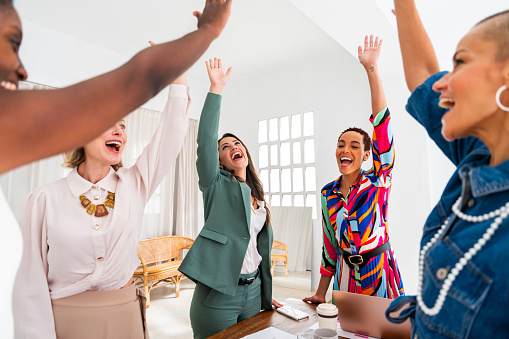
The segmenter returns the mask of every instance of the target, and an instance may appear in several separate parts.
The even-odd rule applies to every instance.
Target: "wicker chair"
[[[274,269],[276,266],[281,267],[285,266],[285,277],[288,277],[288,246],[282,242],[276,241],[274,239],[272,249],[275,250],[280,250],[285,252],[285,254],[271,254],[271,271],[273,277],[274,275]],[[285,265],[275,265],[279,262],[281,262]]]
[[[143,284],[144,289],[147,299],[147,309],[150,305],[150,291],[154,288],[164,286],[172,283],[175,284],[175,289],[176,297],[179,297],[179,284],[181,280],[187,278],[177,270],[182,261],[177,259],[181,250],[190,248],[195,241],[190,238],[179,236],[162,236],[160,237],[140,240],[138,246],[137,253],[142,265],[135,272],[133,276],[137,284]]]

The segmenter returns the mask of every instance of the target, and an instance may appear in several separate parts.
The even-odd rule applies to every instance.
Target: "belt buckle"
[[[348,257],[349,262],[353,265],[359,265],[363,263],[363,257],[360,255],[352,255]],[[352,260],[353,259],[355,260]]]
[[[246,281],[246,285],[249,285],[253,283],[255,279],[255,277],[250,277],[252,278],[247,278]]]

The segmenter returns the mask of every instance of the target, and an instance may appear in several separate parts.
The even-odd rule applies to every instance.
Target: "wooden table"
[[[232,338],[240,338],[255,333],[271,326],[291,334],[297,335],[302,333],[318,321],[316,310],[317,304],[309,304],[298,300],[300,301],[285,301],[285,304],[309,314],[309,318],[298,321],[294,320],[275,311],[264,311],[222,331],[209,338],[213,339]]]

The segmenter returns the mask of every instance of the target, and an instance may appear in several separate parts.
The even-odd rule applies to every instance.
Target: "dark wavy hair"
[[[238,137],[231,133],[225,133],[218,141],[218,148],[222,139],[227,137],[231,137],[237,140],[242,144],[245,149],[248,160],[248,165],[246,169],[246,178],[245,182],[251,188],[251,193],[255,199],[259,200],[264,202],[265,206],[266,214],[266,225],[270,225],[270,211],[267,203],[265,200],[263,186],[261,181],[258,176],[248,149],[244,143]],[[240,182],[244,181],[243,179],[233,174],[233,171],[223,168],[231,173],[230,180],[234,177]]]
[[[361,135],[363,139],[363,143],[364,151],[371,151],[371,148],[372,144],[371,139],[368,133],[362,129],[360,128],[354,127],[350,127],[345,130],[340,134],[339,138],[341,138],[341,136],[347,132],[353,131],[358,133],[361,134]]]

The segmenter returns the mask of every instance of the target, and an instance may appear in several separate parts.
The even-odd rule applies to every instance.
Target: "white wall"
[[[220,129],[220,135],[225,132],[231,132],[239,136],[247,145],[257,166],[258,160],[257,137],[257,121],[295,113],[311,111],[315,112],[315,137],[317,180],[317,186],[321,187],[339,176],[335,155],[336,142],[340,132],[350,126],[358,126],[372,132],[372,128],[368,120],[371,110],[368,82],[364,70],[356,59],[348,52],[338,46],[335,53],[297,64],[287,64],[275,69],[268,69],[250,78],[235,79],[235,73],[223,93],[223,105]],[[388,89],[387,93],[392,114],[396,147],[396,162],[389,214],[389,232],[407,291],[414,292],[416,288],[418,245],[423,224],[429,210],[429,185],[426,156],[426,143],[423,132],[404,110],[404,101],[408,94],[402,91]],[[314,273],[313,285],[315,289],[318,279],[318,269],[320,262],[321,238],[321,225],[319,220],[314,227]],[[381,65],[384,84],[391,85],[391,79],[386,78]]]
[[[64,87],[104,73],[117,68],[130,59],[133,55],[123,55],[96,45],[80,40],[61,32],[37,24],[29,20],[22,20],[24,39],[20,52],[20,56],[28,73],[28,81],[55,87]],[[189,78],[188,83],[191,88],[192,102],[189,116],[194,119],[198,119],[201,111],[201,107],[208,89],[207,85],[201,80]],[[142,106],[146,108],[162,111],[166,102],[167,90],[165,89]]]

